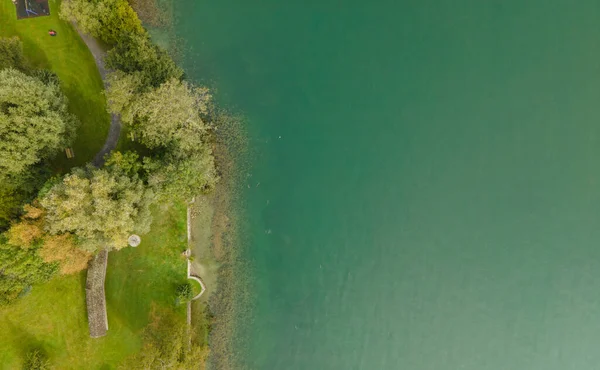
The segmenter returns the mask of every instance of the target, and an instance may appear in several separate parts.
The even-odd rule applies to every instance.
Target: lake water
[[[237,353],[249,369],[559,370],[598,369],[600,333],[600,5],[597,1],[517,0],[303,1],[182,0],[177,5],[177,31],[189,48],[184,65],[190,77],[217,86],[218,100],[247,116],[252,150],[257,154],[245,196],[249,206],[246,217],[251,232],[246,252],[254,267],[256,307],[249,337],[250,347]]]

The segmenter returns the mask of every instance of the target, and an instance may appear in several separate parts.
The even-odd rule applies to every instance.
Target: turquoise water
[[[252,149],[258,154],[244,194],[249,205],[246,217],[251,232],[247,255],[254,265],[256,306],[247,349],[237,353],[250,369],[563,370],[597,369],[600,362],[600,146],[600,5],[593,1],[480,1],[470,0],[342,2],[337,0],[297,1],[183,0],[177,4],[178,32],[190,49],[184,63],[189,76],[218,87],[218,100],[243,112],[248,119]]]

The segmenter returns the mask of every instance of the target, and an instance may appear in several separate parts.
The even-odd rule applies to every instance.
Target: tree
[[[171,79],[181,79],[183,75],[183,70],[178,67],[166,51],[153,43],[147,34],[131,33],[126,33],[121,36],[114,48],[109,51],[105,61],[106,65],[109,69],[118,70],[129,74],[136,73],[141,77],[142,86],[146,86],[157,87]]]
[[[214,159],[210,150],[206,147],[202,147],[197,151],[193,152],[183,156],[177,155],[173,152],[169,152],[164,156],[156,158],[146,158],[143,165],[148,173],[148,182],[161,197],[168,199],[176,199],[184,201],[189,201],[192,197],[201,193],[206,193],[213,189],[219,179],[214,164]]]
[[[12,175],[0,176],[0,231],[4,230],[9,226],[11,222],[15,220],[23,210],[22,205],[27,202],[32,201],[38,190],[44,183],[49,175],[48,169],[38,166],[33,166],[26,171],[16,176]]]
[[[129,176],[121,171],[105,169],[99,169],[89,166],[84,169],[75,169],[60,182],[54,185],[39,202],[46,211],[46,229],[53,235],[59,235],[65,233],[73,233],[80,247],[86,251],[92,252],[101,248],[118,249],[127,246],[127,239],[132,233],[143,234],[148,231],[151,220],[149,207],[154,199],[154,193],[145,187],[142,181],[136,176]]]
[[[5,230],[13,219],[17,217],[20,211],[22,202],[27,195],[23,194],[21,185],[25,185],[27,183],[19,177],[16,178],[12,176],[0,176],[0,231]]]
[[[57,264],[49,264],[44,262],[36,253],[36,248],[25,249],[9,245],[4,241],[0,239],[0,305],[8,304],[12,302],[30,289],[33,284],[44,282],[48,280],[57,270]]]
[[[26,69],[25,64],[25,60],[23,54],[23,49],[21,41],[18,37],[4,38],[0,38],[0,69],[5,69],[10,68],[22,70],[22,71]]]
[[[207,89],[193,87],[186,82],[172,79],[158,87],[141,93],[137,92],[142,80],[135,75],[118,72],[110,75],[110,86],[106,93],[110,109],[115,113],[121,114],[122,121],[131,125],[133,131],[148,148],[153,149],[152,156],[146,157],[143,162],[148,184],[154,188],[157,194],[164,198],[188,200],[200,192],[205,192],[213,188],[218,179],[214,163],[214,158],[208,142],[208,125],[204,122],[209,115],[211,97]]]
[[[38,252],[39,256],[47,263],[58,262],[60,267],[60,273],[65,275],[79,272],[87,268],[89,260],[91,259],[92,254],[77,247],[74,237],[70,234],[62,234],[60,235],[47,235],[43,238],[42,245]]]
[[[107,74],[108,88],[105,92],[107,99],[109,111],[115,114],[120,114],[122,122],[133,122],[135,112],[132,108],[132,104],[137,100],[143,89],[143,83],[141,73],[126,73],[121,71],[118,71]]]
[[[115,80],[120,78],[130,79],[117,85],[119,89],[110,86],[107,92],[107,96],[111,111],[121,113],[123,122],[131,125],[134,132],[141,138],[141,142],[150,148],[164,147],[175,145],[180,149],[186,151],[193,151],[205,145],[204,139],[208,129],[203,117],[208,113],[211,97],[207,89],[195,87],[182,80],[172,79],[161,85],[157,88],[141,94],[130,93],[136,82],[126,75],[121,74],[120,76],[114,75]],[[117,107],[113,102],[119,102]]]
[[[0,179],[8,175],[18,175],[30,166],[57,153],[60,149],[64,148],[74,135],[77,120],[67,110],[67,99],[61,92],[57,83],[50,81],[46,84],[34,77],[28,76],[14,69],[0,70],[0,139]]]
[[[12,225],[7,234],[7,242],[12,245],[27,249],[33,246],[36,240],[38,240],[43,236],[43,231],[39,224],[31,222],[24,221]]]
[[[101,39],[110,44],[116,43],[122,33],[134,33],[141,34],[145,33],[140,21],[136,14],[126,0],[66,0],[61,3],[60,13],[60,17],[66,20],[77,23],[77,27],[84,32]]]
[[[37,248],[38,254],[45,262],[49,263],[58,262],[61,274],[71,274],[85,269],[91,257],[91,253],[79,249],[72,234],[68,233],[57,235],[51,235],[44,232],[44,227],[46,222],[44,209],[33,205],[26,205],[24,208],[25,212],[19,223],[14,223],[6,233],[7,239],[7,243],[13,246],[28,249],[33,247]]]

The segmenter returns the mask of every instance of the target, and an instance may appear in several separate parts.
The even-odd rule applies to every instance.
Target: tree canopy
[[[96,168],[89,166],[84,169],[75,169],[60,182],[54,185],[41,199],[40,203],[46,212],[46,227],[50,234],[57,235],[71,232],[82,249],[91,252],[102,248],[119,249],[127,246],[127,239],[133,233],[143,234],[149,231],[151,220],[149,207],[154,198],[153,192],[145,186],[137,176],[129,176],[122,171]]]
[[[107,95],[110,108],[113,112],[120,113],[124,123],[130,124],[135,134],[139,136],[142,143],[150,148],[164,147],[175,144],[179,149],[186,151],[193,151],[206,144],[204,142],[208,128],[202,116],[208,113],[211,97],[207,89],[195,87],[184,81],[173,79],[166,82],[155,89],[142,93],[135,94],[135,87],[139,80],[127,74],[119,73],[110,77],[111,85],[107,91]]]
[[[23,50],[21,41],[18,37],[4,38],[0,37],[0,69],[12,68],[14,69],[25,70],[25,60],[23,54]]]
[[[28,249],[12,246],[0,239],[0,305],[10,303],[26,292],[34,284],[46,281],[57,271],[57,264],[49,264],[44,262],[37,254],[35,248]]]
[[[218,180],[218,176],[215,168],[213,156],[207,147],[202,147],[199,151],[192,152],[187,155],[180,156],[173,152],[169,152],[165,155],[161,157],[151,158],[145,158],[144,167],[148,173],[148,183],[156,189],[156,192],[164,198],[171,199],[176,199],[188,201],[193,197],[201,193],[206,193],[214,188]]]
[[[61,2],[60,14],[61,18],[77,23],[77,27],[84,32],[101,39],[110,44],[117,42],[123,33],[138,33],[142,34],[145,32],[138,17],[126,0],[66,0]]]
[[[8,175],[16,175],[21,173],[28,167],[57,153],[60,149],[64,148],[73,136],[77,121],[74,116],[67,111],[67,100],[60,90],[58,84],[50,80],[46,83],[35,77],[29,76],[12,68],[0,70],[0,177]]]
[[[171,79],[180,79],[183,75],[183,70],[177,66],[165,50],[152,43],[147,34],[127,33],[121,36],[117,43],[108,53],[106,59],[106,65],[109,69],[118,70],[127,73],[135,73],[139,75],[142,86],[146,86],[157,87]]]
[[[67,233],[56,235],[51,235],[45,232],[46,219],[44,210],[38,206],[37,201],[35,206],[27,204],[24,208],[25,212],[20,221],[12,224],[9,230],[5,233],[7,238],[7,244],[25,249],[33,248],[37,248],[38,254],[46,263],[58,263],[61,274],[70,274],[81,271],[87,267],[88,262],[91,257],[90,253],[80,249],[77,245],[74,237],[71,233]]]
[[[172,79],[157,87],[140,93],[138,89],[142,80],[135,74],[129,74],[118,71],[109,76],[110,86],[106,93],[110,109],[115,113],[119,113],[124,123],[131,125],[132,130],[143,144],[153,150],[152,155],[144,158],[144,166],[149,184],[154,187],[157,193],[172,199],[189,199],[200,192],[212,189],[218,178],[214,164],[214,160],[208,139],[209,126],[205,123],[210,111],[211,97],[207,89],[195,87],[184,81]]]

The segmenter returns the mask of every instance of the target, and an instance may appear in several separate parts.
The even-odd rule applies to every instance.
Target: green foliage
[[[191,347],[188,351],[188,343],[189,337],[185,322],[170,315],[165,316],[160,321],[147,327],[144,332],[145,344],[140,353],[132,357],[122,365],[121,369],[176,369],[180,370],[195,369],[204,369],[206,359],[208,355],[208,347],[197,344],[193,342]]]
[[[205,121],[209,114],[211,97],[207,89],[195,87],[182,80],[171,79],[157,88],[139,92],[142,81],[138,74],[127,74],[123,72],[116,72],[109,76],[110,86],[106,93],[110,109],[115,113],[119,113],[124,123],[131,125],[132,130],[143,144],[154,151],[152,156],[145,157],[143,162],[148,184],[152,186],[157,194],[168,199],[188,200],[200,192],[205,192],[213,188],[218,179],[214,164],[214,159],[208,141],[208,126]]]
[[[46,69],[38,69],[40,70],[35,70],[30,74],[33,76],[37,78],[45,84],[47,85],[52,84],[59,85],[60,81],[56,73]]]
[[[180,285],[179,285],[176,290],[176,300],[179,304],[189,302],[193,297],[192,285],[188,282],[185,283]]]
[[[53,156],[73,138],[77,120],[67,110],[67,100],[60,90],[58,84],[51,81],[45,83],[34,77],[26,75],[14,69],[0,70],[0,138],[0,178],[4,175],[18,175],[24,171],[30,166],[46,158]]]
[[[74,234],[81,248],[87,251],[94,251],[102,248],[119,249],[127,246],[127,239],[132,233],[143,234],[148,232],[151,221],[149,207],[154,199],[154,193],[145,187],[142,181],[136,176],[128,176],[124,171],[112,169],[99,169],[89,166],[84,169],[75,169],[60,182],[52,187],[39,202],[47,213],[46,218],[47,228],[50,233],[55,235],[67,232]]]
[[[154,159],[150,158],[146,158],[144,162],[144,167],[149,174],[148,183],[156,189],[157,194],[166,199],[175,199],[183,201],[189,201],[193,196],[197,195],[201,192],[206,193],[213,189],[217,182],[218,178],[214,164],[214,159],[208,148],[204,147],[200,147],[198,151],[193,152],[186,156],[179,156],[174,153],[170,152],[159,158]]]
[[[113,172],[118,173],[116,172],[125,174],[129,176],[134,176],[139,175],[142,169],[142,164],[139,159],[139,155],[137,153],[129,151],[122,153],[117,151],[110,154],[107,158],[104,167]]]
[[[117,42],[123,33],[131,33],[142,34],[145,32],[138,17],[126,0],[66,0],[61,3],[60,14],[61,18],[76,23],[81,30],[110,44]]]
[[[206,137],[207,127],[202,116],[207,114],[211,98],[207,89],[194,87],[184,81],[172,79],[158,87],[147,92],[137,94],[132,92],[136,83],[135,79],[125,74],[111,75],[111,82],[117,81],[117,86],[110,86],[106,93],[111,111],[121,113],[123,122],[131,125],[133,130],[141,139],[142,143],[151,148],[164,147],[175,144],[180,150],[193,151],[206,144],[202,141]],[[116,107],[113,102],[120,102]]]
[[[0,240],[0,305],[8,304],[12,302],[27,291],[34,284],[47,281],[57,270],[57,265],[45,263],[37,254],[35,248],[27,249],[11,246]]]
[[[143,85],[142,76],[138,73],[128,74],[121,71],[116,71],[107,75],[107,79],[109,88],[105,93],[108,104],[108,108],[111,113],[120,114],[122,122],[132,122],[134,118],[134,111],[132,108],[132,104],[138,99],[139,95],[143,89]]]
[[[33,166],[23,173],[16,176],[0,176],[0,231],[6,229],[10,223],[21,213],[22,205],[27,202],[31,201],[35,196],[38,189],[43,185],[45,180],[49,177],[49,168],[41,166]]]
[[[109,69],[118,70],[129,74],[134,73],[138,74],[143,86],[157,87],[166,82],[172,79],[181,79],[183,75],[183,70],[177,66],[165,50],[152,43],[147,34],[128,33],[122,35],[113,49],[109,51],[105,61],[106,65]]]
[[[6,38],[0,37],[0,69],[5,69],[10,68],[22,70],[22,71],[27,69],[25,65],[25,59],[23,55],[23,49],[22,44],[19,38],[17,37]]]
[[[45,353],[38,349],[35,349],[28,352],[23,367],[24,370],[46,370],[51,368],[49,361]]]

